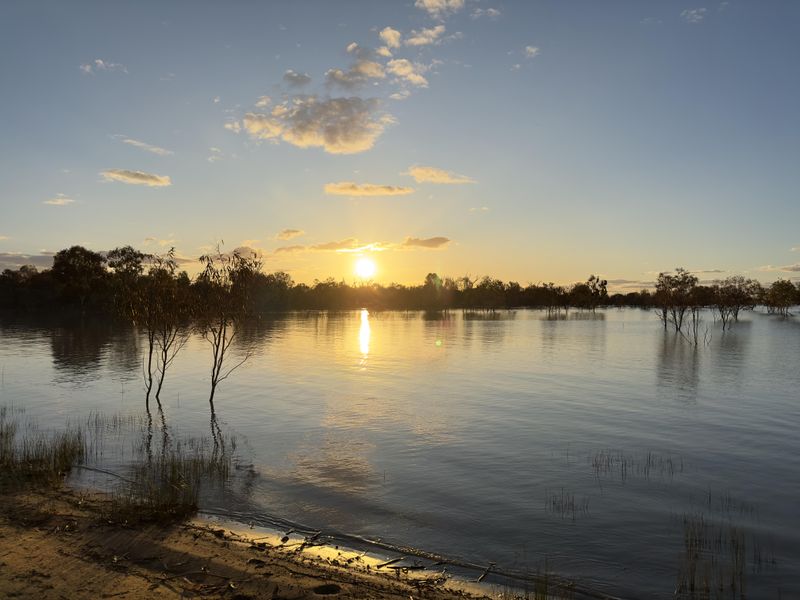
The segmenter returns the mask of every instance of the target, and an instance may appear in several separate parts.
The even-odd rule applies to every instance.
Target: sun
[[[367,258],[359,258],[355,264],[355,272],[358,277],[362,279],[371,279],[375,274],[377,269],[374,260]]]

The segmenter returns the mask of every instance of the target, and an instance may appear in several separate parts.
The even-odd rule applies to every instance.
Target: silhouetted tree
[[[105,268],[106,259],[103,255],[89,250],[81,246],[73,246],[55,253],[52,271],[53,279],[57,285],[59,297],[68,304],[77,302],[83,311],[90,300],[97,301],[104,296],[107,279],[107,272]]]
[[[713,304],[723,325],[723,330],[730,326],[732,322],[738,322],[739,314],[742,310],[751,310],[755,307],[763,293],[761,286],[757,281],[736,275],[729,277],[712,287],[713,297]]]
[[[797,291],[794,285],[788,280],[779,279],[771,284],[769,288],[766,290],[764,300],[769,313],[777,313],[784,316],[788,316],[789,310],[797,301]]]
[[[677,333],[682,330],[686,312],[691,307],[693,293],[698,281],[697,277],[680,267],[675,270],[675,274],[659,273],[656,285],[656,301],[659,307],[659,316],[662,320],[666,329],[668,321],[672,323]]]
[[[261,262],[255,255],[248,257],[243,256],[236,251],[224,255],[218,248],[216,253],[202,256],[199,260],[204,267],[195,284],[197,292],[195,311],[200,332],[209,343],[212,351],[211,383],[209,400],[213,414],[214,408],[213,402],[217,386],[228,377],[250,357],[249,352],[239,361],[228,368],[226,361],[230,349],[237,335],[241,320],[245,318],[251,305],[253,287],[261,269]]]

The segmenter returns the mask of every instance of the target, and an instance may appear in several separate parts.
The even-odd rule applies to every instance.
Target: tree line
[[[351,285],[331,278],[309,284],[295,283],[286,272],[265,273],[258,257],[218,252],[216,265],[224,255],[248,264],[246,295],[235,301],[250,314],[290,310],[342,310],[362,308],[396,310],[435,310],[460,309],[493,310],[526,307],[555,311],[573,308],[593,310],[601,306],[626,306],[656,310],[665,325],[681,330],[694,309],[713,308],[725,327],[738,319],[740,312],[762,304],[770,312],[787,315],[791,306],[800,304],[800,285],[781,279],[764,288],[757,280],[735,276],[707,285],[701,285],[696,276],[683,269],[659,275],[654,288],[626,293],[609,294],[606,280],[592,274],[586,281],[565,286],[546,283],[521,284],[492,278],[444,277],[431,272],[420,285],[381,285],[369,282]],[[207,268],[211,255],[200,258],[203,269],[193,280],[179,268],[172,251],[162,255],[145,254],[127,245],[104,254],[74,245],[55,254],[52,268],[40,271],[32,266],[23,266],[16,270],[6,269],[0,276],[0,308],[21,310],[58,309],[114,313],[179,310],[187,317],[197,317],[197,307],[208,302],[220,285]],[[139,318],[154,319],[158,315],[140,314]],[[216,297],[215,302],[233,301]]]

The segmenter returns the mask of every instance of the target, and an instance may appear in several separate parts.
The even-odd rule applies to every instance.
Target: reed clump
[[[18,422],[10,413],[6,407],[0,407],[0,490],[4,491],[30,485],[56,485],[61,483],[74,465],[80,463],[86,454],[85,438],[81,430],[68,427],[65,431],[53,434],[46,434],[29,427],[21,429]]]
[[[120,476],[118,484],[112,494],[107,519],[127,524],[150,522],[170,522],[184,519],[194,514],[198,509],[200,493],[204,486],[225,484],[231,473],[231,460],[228,454],[211,450],[204,444],[191,442],[185,443],[179,442],[165,446],[148,458],[133,462],[126,476]]]

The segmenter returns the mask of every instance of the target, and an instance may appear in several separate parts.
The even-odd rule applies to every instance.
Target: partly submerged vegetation
[[[232,458],[224,440],[214,439],[213,443],[194,438],[174,440],[162,420],[160,439],[154,441],[152,417],[148,414],[148,419],[92,416],[84,426],[68,425],[64,431],[48,432],[40,431],[34,422],[24,418],[24,412],[0,406],[0,493],[16,492],[34,487],[56,488],[62,485],[66,477],[73,471],[95,471],[112,477],[108,506],[104,512],[105,517],[116,522],[171,521],[184,519],[198,511],[200,490],[205,486],[225,484],[231,472]],[[103,454],[102,448],[111,434],[121,432],[139,439],[124,469],[116,473],[99,467],[98,460]]]

